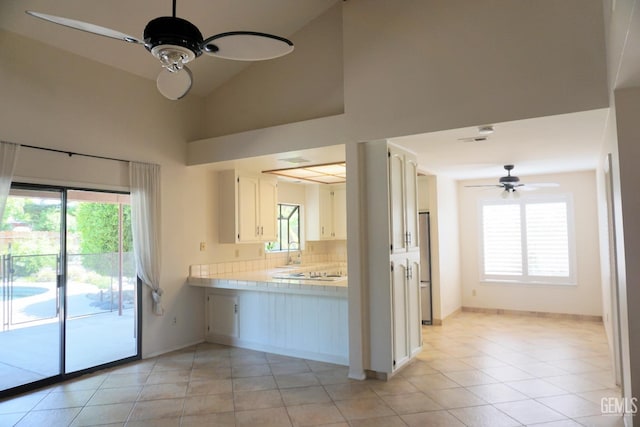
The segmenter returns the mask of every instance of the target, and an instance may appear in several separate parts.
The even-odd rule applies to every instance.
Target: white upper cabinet
[[[417,163],[414,155],[394,146],[389,144],[389,176],[390,230],[390,249],[392,254],[419,251],[418,233],[417,186]]]
[[[327,240],[346,239],[347,235],[346,230],[346,188],[344,184],[329,185],[325,184],[308,184],[306,187],[306,204],[305,208],[306,216],[306,239],[311,241],[318,240]]]
[[[259,181],[259,208],[260,241],[277,241],[277,214],[278,194],[277,179],[261,178]]]
[[[347,240],[347,226],[346,203],[346,185],[344,184],[333,186],[333,221],[334,235],[335,239],[343,240]]]
[[[219,233],[221,243],[251,243],[273,241],[277,239],[277,182],[275,178],[243,173],[232,170],[219,172],[219,203],[218,210],[220,214]]]

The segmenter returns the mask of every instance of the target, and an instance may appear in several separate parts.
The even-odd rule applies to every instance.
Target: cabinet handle
[[[259,226],[256,226],[256,235],[260,236],[258,235],[260,235],[260,230]]]
[[[261,229],[261,233],[259,234],[264,235],[264,227],[262,226],[259,228]]]
[[[324,226],[322,226],[321,230],[321,234],[324,235],[325,231],[324,230]]]
[[[234,304],[234,313],[238,313],[238,304]]]
[[[410,237],[409,236],[409,232],[405,232],[404,235],[404,239],[405,247],[408,247],[409,245],[409,241]]]

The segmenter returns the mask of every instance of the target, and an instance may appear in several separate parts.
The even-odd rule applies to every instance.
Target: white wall
[[[613,107],[610,111],[605,132],[603,148],[596,172],[598,217],[598,225],[600,248],[601,289],[602,299],[602,312],[603,322],[608,339],[610,354],[615,355],[617,351],[614,347],[617,338],[613,335],[618,333],[619,325],[613,322],[617,322],[617,308],[613,308],[617,302],[616,293],[615,262],[614,225],[613,210],[613,188],[607,189],[610,184],[606,182],[614,179],[608,175],[614,173],[609,168],[607,154],[616,152],[615,111]],[[607,195],[609,190],[612,196]]]
[[[640,2],[636,0],[605,0],[604,4],[607,21],[607,49],[610,107],[610,115],[602,153],[603,158],[607,153],[612,153],[613,207],[614,239],[612,247],[602,253],[603,278],[605,270],[615,268],[614,274],[607,275],[618,282],[603,281],[603,295],[610,295],[614,302],[609,305],[605,299],[605,312],[610,309],[612,321],[605,323],[610,345],[621,352],[619,368],[624,398],[628,399],[640,397],[640,319],[637,314],[637,308],[640,303],[640,296],[637,291],[637,284],[640,279],[637,263],[631,257],[637,252],[640,233],[634,219],[638,217],[637,189],[633,183],[638,181],[637,155],[637,143],[639,132],[637,122],[637,112],[640,107],[639,80],[640,61],[638,57],[638,32],[640,28]],[[599,201],[604,204],[605,196],[601,185]],[[626,420],[628,427],[634,424],[632,414]],[[603,169],[601,165],[599,179],[604,182]],[[620,332],[619,344],[615,337],[618,328]],[[604,228],[600,234],[605,235],[610,231]],[[611,255],[617,256],[610,265]],[[606,223],[606,218],[601,218],[601,224]],[[619,305],[615,300],[616,295],[619,299]],[[614,316],[619,307],[618,316]],[[625,254],[631,258],[626,260]]]
[[[278,181],[278,203],[285,203],[301,205],[305,206],[306,196],[305,184],[282,181]]]
[[[206,180],[202,172],[186,169],[186,141],[194,137],[192,131],[200,118],[201,100],[191,96],[178,103],[169,102],[160,96],[152,82],[6,32],[0,32],[0,91],[2,98],[0,105],[0,140],[160,164],[162,168],[162,275],[161,286],[164,290],[165,317],[157,317],[152,314],[149,293],[145,288],[143,303],[143,354],[147,355],[170,350],[201,340],[203,336],[204,314],[201,293],[185,284],[189,264],[200,258],[197,240],[190,241],[190,233],[205,227],[209,219],[198,209],[205,201],[198,198],[207,191]],[[128,186],[127,174],[120,164],[23,149],[19,159],[16,173],[21,179],[46,184],[70,183],[91,188],[119,188]]]
[[[434,320],[443,320],[461,308],[462,304],[461,294],[460,257],[460,240],[458,224],[459,209],[458,204],[458,191],[455,180],[447,177],[439,176],[434,178],[436,187],[429,193],[435,195],[429,199],[436,202],[431,204],[432,235],[432,296],[434,311]]]
[[[291,54],[273,60],[254,63],[244,71],[237,75],[207,97],[206,104],[204,136],[209,137],[231,134],[243,131],[344,113],[342,50],[342,4],[339,2],[290,38],[296,47]]]
[[[429,211],[429,197],[430,199],[429,189],[428,176],[418,176],[418,212],[425,212]]]
[[[467,307],[492,308],[526,311],[576,314],[600,316],[602,312],[600,261],[595,171],[583,171],[571,173],[520,177],[523,182],[555,182],[561,185],[556,188],[546,188],[531,192],[521,192],[521,198],[536,197],[546,194],[570,194],[573,200],[573,216],[575,229],[577,270],[577,286],[571,286],[503,284],[480,281],[480,243],[479,201],[492,196],[491,191],[480,188],[465,188],[464,185],[483,184],[493,184],[496,180],[461,181],[459,185],[460,205],[460,230],[462,273],[462,306]],[[496,189],[494,197],[499,198],[499,189]],[[476,296],[471,295],[475,289]]]
[[[354,0],[343,3],[345,113],[348,117],[349,134],[352,139],[368,140],[586,110],[608,106],[606,78],[602,6],[601,0],[547,0],[525,1],[499,0],[474,1],[464,0]]]
[[[640,250],[640,198],[638,197],[637,184],[640,180],[640,169],[636,163],[640,156],[640,146],[638,142],[640,135],[640,127],[637,120],[637,113],[640,107],[640,87],[625,89],[619,89],[614,92],[617,133],[617,152],[614,152],[614,176],[619,174],[619,179],[614,178],[614,197],[616,212],[618,267],[618,288],[620,296],[623,339],[622,343],[623,353],[623,371],[624,393],[626,397],[640,397],[640,314],[638,310],[640,303],[640,289],[638,285],[640,278],[640,265],[634,257]]]

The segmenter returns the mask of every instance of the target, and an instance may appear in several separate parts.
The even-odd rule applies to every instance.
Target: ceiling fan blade
[[[488,184],[486,185],[465,185],[465,187],[470,188],[491,187],[494,188],[501,188],[505,187],[503,185],[495,184]]]
[[[529,183],[521,184],[527,187],[546,188],[560,187],[558,183],[554,183],[548,182],[550,183]]]
[[[103,36],[121,40],[130,43],[143,44],[145,43],[136,38],[121,32],[89,23],[72,19],[50,15],[32,11],[26,11],[27,14],[34,17],[71,28]]]
[[[245,61],[253,61],[273,59],[287,54],[294,50],[294,44],[289,40],[285,38],[269,34],[249,31],[234,31],[218,34],[210,37],[204,40],[201,45],[203,53],[213,56],[226,59]]]

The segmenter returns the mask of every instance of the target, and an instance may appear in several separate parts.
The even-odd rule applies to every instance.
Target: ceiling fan
[[[234,31],[217,34],[204,39],[198,28],[187,20],[176,17],[176,0],[173,0],[172,16],[164,16],[153,19],[146,26],[140,39],[118,31],[82,21],[31,11],[25,11],[28,15],[57,24],[95,34],[120,40],[130,43],[143,45],[150,53],[160,61],[163,68],[157,79],[157,86],[161,94],[170,99],[176,100],[185,96],[191,88],[192,80],[191,72],[185,64],[199,57],[202,53],[220,58],[244,61],[253,61],[273,59],[290,53],[294,48],[293,43],[288,39],[275,35],[252,31]]]
[[[549,188],[552,187],[557,187],[560,185],[556,183],[532,183],[526,184],[520,182],[520,178],[511,174],[511,172],[514,168],[513,164],[504,165],[504,169],[507,171],[507,175],[499,178],[498,184],[474,185],[468,185],[464,187],[496,187],[504,189],[502,190],[501,197],[506,199],[510,195],[517,199],[520,195],[516,190],[530,191],[545,187]]]

